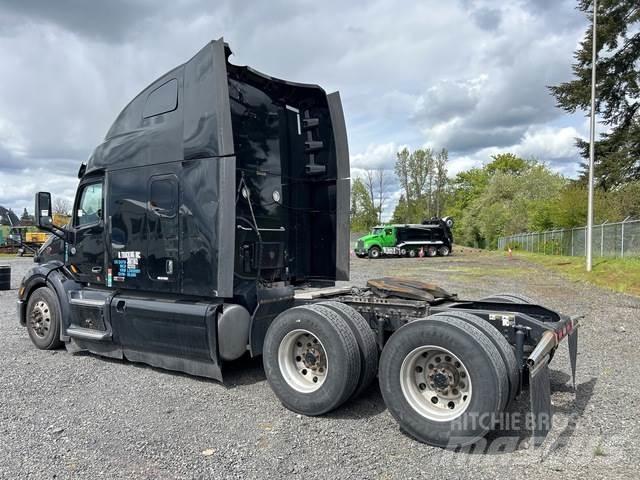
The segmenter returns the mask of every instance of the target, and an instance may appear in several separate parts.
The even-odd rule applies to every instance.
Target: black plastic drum
[[[7,265],[0,265],[0,290],[10,290],[11,286],[11,267]]]

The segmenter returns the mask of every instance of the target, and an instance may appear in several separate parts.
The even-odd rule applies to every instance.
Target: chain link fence
[[[509,248],[544,254],[572,256],[586,256],[586,227],[579,227],[570,229],[557,229],[538,232],[522,233],[498,238],[498,248],[504,250]],[[622,222],[610,223],[606,222],[602,224],[593,226],[592,235],[592,256],[597,257],[640,257],[640,220],[626,220]]]

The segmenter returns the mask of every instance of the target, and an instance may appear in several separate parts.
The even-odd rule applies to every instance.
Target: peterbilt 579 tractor
[[[542,439],[550,427],[551,412],[548,365],[562,339],[568,338],[574,375],[577,345],[577,320],[514,294],[499,294],[478,300],[463,299],[423,280],[386,277],[368,280],[365,287],[335,283],[349,279],[349,157],[346,131],[339,93],[327,94],[318,86],[280,80],[229,62],[230,48],[221,40],[210,42],[192,58],[151,83],[124,108],[86,164],[81,164],[72,220],[66,227],[53,225],[49,192],[36,193],[37,226],[53,234],[20,284],[16,316],[37,348],[83,351],[224,381],[225,365],[245,355],[262,356],[266,376],[275,395],[289,410],[306,415],[322,415],[361,395],[377,377],[386,406],[405,432],[422,442],[445,447],[473,443],[492,429],[493,423],[477,419],[498,417],[529,384],[535,438]]]

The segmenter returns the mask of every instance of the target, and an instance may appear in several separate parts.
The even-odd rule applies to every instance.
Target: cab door
[[[91,283],[104,283],[105,253],[104,226],[103,214],[104,210],[103,176],[86,178],[80,183],[74,206],[72,227],[74,239],[73,243],[69,246],[68,259],[68,267],[76,274],[79,281]]]
[[[109,189],[108,202],[110,257],[109,261],[110,285],[115,288],[171,293],[179,293],[182,268],[179,264],[179,204],[180,200],[179,175],[180,164],[175,163],[162,166],[166,173],[156,173],[159,168],[155,166],[149,167],[117,170],[109,173]]]

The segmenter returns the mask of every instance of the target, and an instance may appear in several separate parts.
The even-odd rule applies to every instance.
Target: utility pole
[[[593,20],[592,43],[592,68],[591,91],[590,147],[589,170],[588,201],[587,229],[586,242],[586,269],[589,273],[592,269],[592,239],[593,219],[594,175],[594,164],[595,150],[594,146],[595,138],[595,106],[596,84],[596,61],[597,57],[596,40],[597,14],[597,0],[593,0]]]

